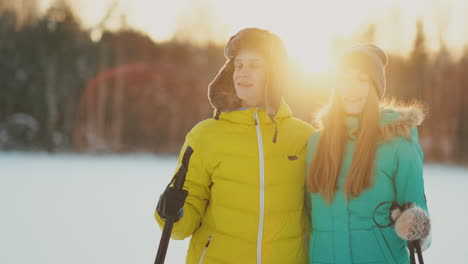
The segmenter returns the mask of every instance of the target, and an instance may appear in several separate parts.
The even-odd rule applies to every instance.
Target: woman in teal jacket
[[[381,49],[374,45],[362,44],[352,48],[343,55],[338,68],[336,89],[330,103],[323,111],[320,119],[321,129],[310,137],[308,144],[307,163],[308,170],[307,183],[311,201],[311,241],[309,251],[310,263],[410,263],[406,241],[418,241],[424,250],[430,243],[430,223],[424,191],[424,185],[422,172],[423,154],[419,144],[416,126],[423,121],[423,111],[417,106],[396,107],[396,104],[386,105],[380,102],[385,90],[385,66],[388,58]],[[409,209],[402,211],[394,207],[390,211],[390,204],[385,201],[400,205],[409,202],[414,203]],[[396,223],[386,228],[380,227],[392,222]]]

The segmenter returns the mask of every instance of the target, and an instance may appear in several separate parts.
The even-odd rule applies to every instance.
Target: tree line
[[[211,117],[212,111],[207,98],[207,86],[224,62],[223,47],[215,44],[195,45],[187,41],[174,40],[158,43],[145,34],[123,25],[119,31],[108,31],[100,24],[86,30],[64,0],[56,0],[43,16],[31,10],[26,15],[7,7],[0,0],[0,150],[105,152],[135,152],[174,153],[178,151],[187,132],[200,120]],[[409,101],[418,99],[427,106],[428,117],[420,129],[420,142],[424,149],[426,160],[461,162],[468,162],[468,48],[459,59],[454,59],[446,46],[434,53],[427,50],[422,24],[418,23],[413,49],[409,56],[390,54],[387,70],[387,96]],[[285,95],[296,116],[311,122],[313,113],[327,101],[333,83],[331,75],[310,75],[291,67],[289,86]],[[334,49],[339,50],[353,41],[374,42],[375,26],[371,25],[367,31],[347,39],[336,39]]]

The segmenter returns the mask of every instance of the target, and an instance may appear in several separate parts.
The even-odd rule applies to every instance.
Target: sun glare
[[[218,12],[229,14],[223,18],[232,26],[232,34],[245,27],[255,26],[267,29],[279,35],[285,43],[291,62],[301,67],[304,72],[318,75],[328,71],[332,64],[332,43],[335,38],[351,35],[369,19],[368,13],[377,9],[376,3],[369,0],[353,2],[347,1],[330,0],[328,1],[292,1],[288,4],[270,5],[267,12],[259,13],[242,5],[231,4],[229,6],[225,4],[217,6]],[[271,1],[259,1],[268,6]]]
[[[305,72],[315,74],[319,74],[323,73],[327,71],[330,65],[330,53],[328,45],[325,41],[316,42],[312,41],[305,41],[303,40],[297,41],[294,39],[285,39],[285,44],[289,54],[290,62],[300,66]]]

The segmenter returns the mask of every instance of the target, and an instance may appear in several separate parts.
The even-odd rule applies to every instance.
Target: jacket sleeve
[[[420,146],[417,142],[417,133],[415,129],[412,132],[413,141],[402,140],[398,146],[396,158],[395,179],[396,199],[398,204],[402,204],[406,202],[411,202],[425,211],[429,216],[424,188],[423,169],[423,153]],[[423,249],[429,247],[430,241],[430,234],[422,245]]]
[[[177,167],[173,175],[177,172],[181,164],[185,149],[189,146],[194,150],[190,160],[185,182],[183,188],[189,192],[183,207],[183,216],[174,225],[171,236],[172,238],[181,240],[191,236],[194,231],[199,227],[204,216],[210,195],[211,175],[208,173],[202,158],[203,154],[197,143],[199,144],[191,131],[187,136],[184,144],[179,155]],[[160,227],[164,228],[164,219],[163,221],[155,211],[154,216]]]

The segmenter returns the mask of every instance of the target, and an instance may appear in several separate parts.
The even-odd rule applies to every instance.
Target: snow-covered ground
[[[0,153],[0,264],[24,264],[28,263],[47,264],[106,264],[135,264],[153,263],[161,233],[153,220],[153,213],[158,196],[166,185],[176,165],[176,160],[172,157],[157,157],[149,155],[117,156],[92,156]],[[468,221],[468,168],[436,165],[425,165],[426,193],[433,221],[433,240],[431,248],[425,252],[425,264],[453,263],[468,263],[468,229],[465,225]],[[184,263],[188,241],[171,241],[165,263]]]

